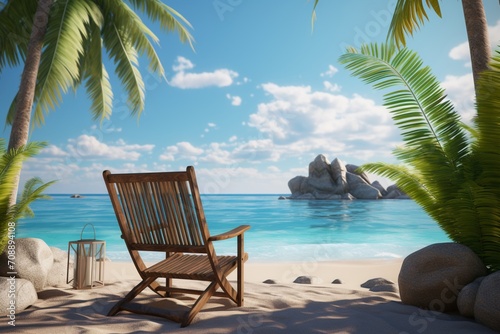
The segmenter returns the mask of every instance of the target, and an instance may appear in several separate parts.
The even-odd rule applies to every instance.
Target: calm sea
[[[221,233],[242,224],[248,224],[252,226],[245,236],[245,248],[252,261],[316,261],[353,259],[398,258],[403,257],[416,250],[432,243],[450,241],[434,221],[427,216],[420,207],[410,200],[346,201],[304,201],[278,200],[279,195],[204,195],[202,199],[211,234]],[[107,195],[83,195],[83,198],[70,198],[70,195],[51,195],[52,199],[37,201],[31,205],[36,217],[18,221],[16,237],[34,237],[43,239],[48,245],[67,250],[69,241],[80,240],[83,226],[90,223],[95,227],[97,239],[106,241],[106,254],[113,261],[129,261],[129,256],[123,243],[110,201]],[[216,242],[216,249],[218,253],[234,254],[235,250],[235,240]],[[88,224],[83,233],[83,239],[93,238],[93,228]],[[147,254],[150,260],[161,258],[161,254]]]

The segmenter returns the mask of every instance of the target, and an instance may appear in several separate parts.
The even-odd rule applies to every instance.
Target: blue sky
[[[384,42],[395,2],[378,0],[336,1],[323,0],[319,3],[314,31],[311,30],[312,0],[221,0],[199,1],[173,0],[165,2],[183,14],[193,26],[194,50],[179,41],[176,35],[161,33],[154,24],[150,26],[160,39],[158,53],[166,70],[167,82],[149,73],[145,61],[140,64],[146,87],[145,110],[139,119],[130,116],[120,84],[112,74],[114,98],[112,117],[101,124],[92,120],[89,111],[90,104],[84,89],[66,94],[58,108],[46,116],[46,123],[32,131],[30,141],[46,141],[50,144],[40,155],[24,164],[23,179],[39,175],[44,181],[58,180],[48,193],[101,193],[105,191],[101,175],[102,170],[109,169],[113,172],[159,171],[184,169],[188,165],[195,165],[202,193],[265,193],[288,194],[288,180],[298,175],[307,176],[308,164],[319,154],[324,154],[330,161],[337,158],[347,163],[359,165],[371,161],[394,161],[391,152],[400,142],[399,135],[382,103],[382,93],[374,90],[349,74],[337,61],[346,46],[359,46],[362,42]],[[473,115],[473,87],[462,8],[459,1],[442,1],[443,19],[431,13],[429,22],[408,41],[408,46],[418,52],[436,75],[466,121]],[[5,119],[6,111],[19,85],[20,69],[6,69],[0,75],[0,118]],[[492,46],[500,44],[500,7],[497,1],[485,0]],[[1,136],[8,139],[11,128],[3,127]],[[113,63],[106,63],[108,73],[114,72]],[[387,184],[391,183],[378,177],[371,177]]]

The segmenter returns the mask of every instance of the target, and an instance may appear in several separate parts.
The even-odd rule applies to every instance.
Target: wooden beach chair
[[[122,310],[143,314],[149,314],[166,318],[181,323],[181,327],[188,326],[209,299],[214,295],[228,298],[241,307],[244,303],[244,263],[248,258],[248,254],[244,252],[244,232],[251,227],[245,224],[223,234],[211,236],[208,229],[197,184],[194,167],[188,166],[185,171],[169,172],[120,174],[113,174],[107,170],[102,173],[124,240],[134,264],[143,280],[110,310],[109,316],[115,315]],[[149,310],[143,305],[138,307],[131,302],[147,286],[162,297],[172,297],[172,293],[193,294],[200,295],[188,311],[179,313],[174,310]],[[227,239],[237,237],[236,256],[217,256],[212,242]],[[173,286],[172,279],[194,280],[209,282],[205,290],[190,289]],[[151,266],[146,266],[141,256],[142,251],[154,251],[166,253],[165,259]],[[226,277],[237,268],[236,290]]]

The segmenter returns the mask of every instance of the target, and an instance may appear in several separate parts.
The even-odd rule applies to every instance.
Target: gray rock
[[[390,192],[386,192],[388,193],[382,198],[387,199],[396,199],[400,197],[401,195],[401,193],[397,190],[391,190]]]
[[[365,199],[374,200],[378,199],[382,197],[379,191],[375,188],[369,185],[360,185],[355,189],[351,189],[351,194],[358,199]]]
[[[313,195],[315,199],[320,200],[337,200],[341,199],[341,195],[336,194],[320,193],[314,193]]]
[[[347,179],[347,169],[345,165],[342,161],[337,158],[336,158],[332,161],[331,165],[331,169],[332,177],[336,186],[336,190],[335,193],[338,194],[342,194],[348,191],[349,187]]]
[[[296,195],[292,195],[291,199],[298,200],[312,200],[316,199],[314,195],[315,194],[310,193],[306,193],[304,194]]]
[[[315,284],[319,283],[317,278],[312,276],[300,276],[296,278],[293,283],[302,284]]]
[[[354,196],[349,193],[345,193],[347,194],[343,194],[341,197],[342,200],[352,200],[357,199]]]
[[[331,167],[328,161],[323,155],[318,155],[314,161],[309,164],[309,176],[307,179],[307,189],[300,189],[309,192],[319,192],[336,194],[337,193],[342,193],[342,191],[338,191],[338,188],[333,177]]]
[[[373,187],[360,175],[348,172],[347,175],[347,179],[349,186],[349,193],[353,196],[358,199],[377,199],[382,197],[378,189]]]
[[[394,292],[394,293],[398,292],[398,291],[397,287],[393,284],[382,284],[380,285],[379,285],[369,288],[369,291],[374,292]]]
[[[370,289],[369,290],[369,291],[376,292],[397,292],[397,288],[393,282],[384,278],[373,278],[375,279],[371,279],[360,285],[361,287]]]
[[[373,181],[375,182],[371,183],[371,186],[375,188],[379,191],[382,196],[383,197],[387,195],[388,194],[386,189],[381,185],[379,181]]]
[[[18,278],[0,277],[0,294],[3,298],[0,298],[0,317],[8,316],[3,321],[9,321],[14,319],[9,318],[9,315],[13,314],[15,320],[15,314],[34,304],[38,299],[37,293],[34,286],[29,280]],[[12,293],[12,299],[10,297]]]
[[[346,168],[347,172],[358,175],[359,176],[368,184],[370,184],[370,181],[368,176],[366,173],[362,172],[361,173],[356,170],[360,167],[359,166],[351,164],[346,164]]]
[[[387,191],[376,181],[371,184],[368,176],[364,173],[357,172],[358,166],[344,163],[340,159],[336,158],[330,163],[324,155],[320,154],[309,164],[308,177],[297,176],[289,180],[288,185],[292,195],[288,199],[302,199],[311,200],[315,199],[324,200],[345,200],[360,199],[399,198],[408,198],[404,193],[400,191],[394,186],[389,187]]]
[[[476,254],[466,246],[455,243],[441,243],[428,246],[407,256],[403,262],[398,279],[399,289],[401,300],[404,304],[412,305],[426,309],[442,312],[457,311],[457,298],[460,290],[466,285],[478,278],[485,275],[487,271],[485,266]]]
[[[267,280],[263,281],[263,283],[268,284],[277,284],[277,281],[276,281],[272,279],[265,279]]]
[[[481,283],[477,292],[474,311],[475,320],[487,326],[496,331],[500,331],[500,271],[498,271],[485,277]]]
[[[364,284],[363,282],[360,286],[364,288],[370,288],[381,285],[394,285],[394,282],[391,281],[384,278],[374,278],[367,280]]]
[[[462,289],[460,291],[457,301],[457,306],[460,314],[463,316],[474,318],[474,309],[476,298],[477,292],[482,281],[485,277],[480,277],[468,284]]]
[[[17,273],[17,277],[26,279],[32,282],[37,292],[43,290],[46,284],[48,275],[54,263],[53,253],[49,247],[43,240],[36,238],[21,238],[16,239],[15,270]],[[7,254],[3,253],[0,257],[0,275],[5,277],[7,272],[12,271],[7,268]]]
[[[67,252],[55,247],[50,247],[53,254],[54,259],[52,267],[48,275],[47,279],[46,286],[51,287],[62,286],[66,285],[67,271],[67,264],[68,256]],[[70,263],[70,272],[72,272],[72,263]]]
[[[307,178],[303,176],[297,176],[289,180],[288,185],[292,195],[292,197],[300,195],[305,192],[305,188],[304,184],[308,183],[307,182]]]
[[[332,284],[342,284],[342,281],[339,279],[334,279],[332,282]]]

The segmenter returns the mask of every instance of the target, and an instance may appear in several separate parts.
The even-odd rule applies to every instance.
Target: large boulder
[[[349,187],[348,185],[347,176],[347,168],[343,162],[337,158],[335,158],[332,162],[330,166],[331,166],[331,170],[332,178],[335,184],[336,188],[335,194],[342,194],[347,192]]]
[[[380,194],[382,195],[382,197],[386,196],[388,193],[386,189],[381,185],[379,181],[373,181],[375,182],[371,183],[371,186],[379,190]]]
[[[5,321],[10,321],[15,320],[15,314],[34,304],[38,298],[35,288],[29,280],[12,277],[0,277],[0,293],[2,297],[0,300],[0,316],[7,316]],[[13,315],[12,319],[9,315]]]
[[[498,271],[485,277],[481,283],[477,292],[474,309],[474,314],[476,321],[477,321],[499,332],[500,332],[500,271]]]
[[[332,169],[327,159],[322,155],[318,155],[314,161],[309,164],[309,177],[307,178],[307,182],[308,188],[303,190],[305,190],[308,192],[313,192],[336,193],[342,193],[340,188],[340,192],[332,176]]]
[[[474,310],[476,299],[477,294],[480,285],[484,277],[480,277],[470,283],[460,290],[457,301],[457,306],[460,314],[463,316],[474,318]]]
[[[479,277],[486,275],[487,269],[477,255],[470,249],[463,245],[455,243],[440,243],[428,246],[407,256],[403,262],[398,280],[401,301],[405,304],[413,305],[426,309],[443,312],[457,311],[457,298],[460,290],[465,286]]]
[[[358,199],[377,199],[382,197],[378,189],[373,187],[366,182],[364,178],[359,175],[351,173],[347,173],[347,178],[349,185],[349,193]]]
[[[370,181],[368,175],[364,172],[359,172],[357,171],[359,167],[359,166],[351,164],[345,164],[347,172],[358,175],[368,184],[370,184]]]
[[[304,188],[304,184],[307,182],[307,178],[303,176],[297,176],[289,180],[288,185],[292,195],[292,197],[295,196],[302,195],[300,194],[307,192],[302,188]]]
[[[17,272],[17,277],[26,279],[32,282],[37,292],[40,291],[45,287],[49,273],[53,265],[54,261],[52,250],[50,248],[43,240],[36,238],[20,238],[15,240],[15,272]],[[8,262],[7,253],[3,252],[0,256],[0,276],[10,276],[6,273],[13,271],[7,267]]]
[[[55,247],[50,247],[53,254],[53,264],[51,268],[46,282],[46,286],[53,287],[66,285],[68,260],[68,254],[67,252]],[[72,267],[72,263],[70,263],[70,271]]]

